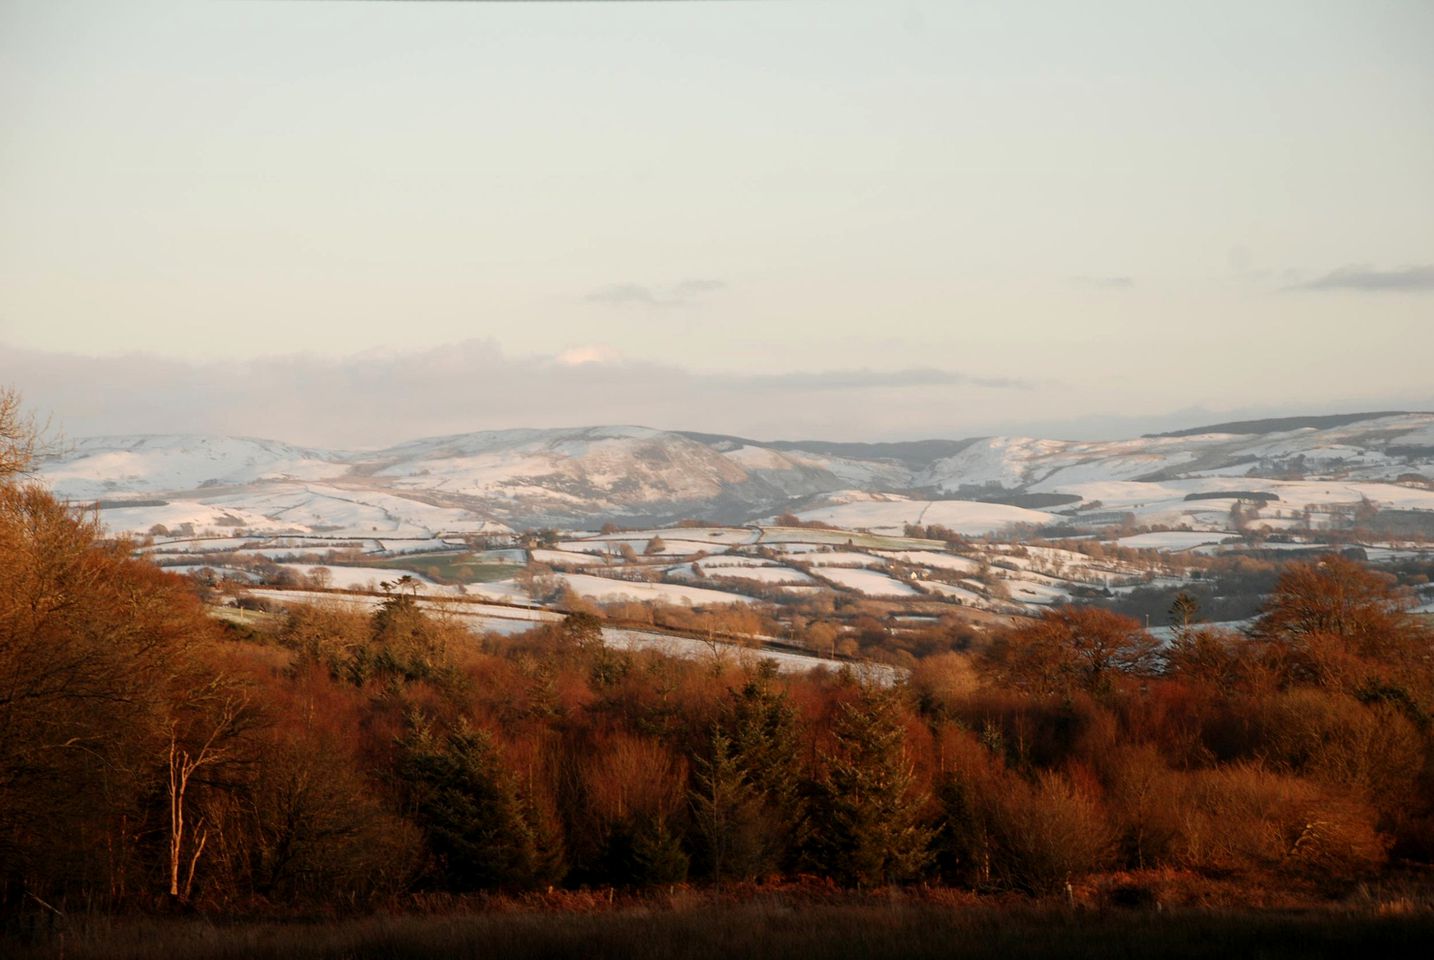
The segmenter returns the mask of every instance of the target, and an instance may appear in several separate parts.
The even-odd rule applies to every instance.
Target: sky
[[[752,436],[864,440],[1016,433],[1101,438],[1243,417],[1434,406],[1434,5],[1424,0],[1210,2],[830,0],[419,3],[348,0],[0,0],[0,377],[64,434],[222,432],[349,447],[479,429],[624,423]]]

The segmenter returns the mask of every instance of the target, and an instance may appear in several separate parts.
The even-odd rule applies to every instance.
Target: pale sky
[[[461,430],[622,422],[758,436],[869,439],[1024,432],[1103,436],[1239,416],[1434,406],[1434,4],[1424,0],[1018,3],[897,0],[461,3],[235,0],[0,0],[0,376],[67,433],[225,430],[321,444],[366,444]]]

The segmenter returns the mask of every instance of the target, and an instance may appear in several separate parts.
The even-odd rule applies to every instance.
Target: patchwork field
[[[1110,603],[1162,617],[1174,591],[1189,587],[1232,617],[1245,616],[1252,600],[1231,600],[1202,575],[1223,557],[1296,558],[1349,547],[1376,564],[1428,563],[1434,538],[1434,466],[1422,437],[1434,436],[1434,415],[1410,414],[1225,429],[1107,442],[1075,442],[1012,437],[927,446],[926,460],[885,460],[883,447],[783,445],[620,427],[570,431],[504,431],[417,441],[384,451],[351,453],[296,448],[275,442],[197,437],[95,438],[42,465],[41,478],[68,497],[94,502],[101,523],[163,566],[240,591],[249,586],[381,593],[400,580],[424,597],[485,599],[557,611],[568,601],[701,611],[737,605],[781,623],[836,615],[838,620],[960,617],[970,622],[1033,614],[1058,603]],[[1434,603],[1434,590],[1412,581],[1411,606]]]

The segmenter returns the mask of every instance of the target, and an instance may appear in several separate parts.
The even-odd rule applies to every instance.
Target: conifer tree
[[[408,679],[432,678],[440,671],[446,660],[446,651],[436,623],[421,609],[413,595],[396,593],[389,596],[373,616],[374,668],[379,673],[395,674]]]
[[[784,692],[773,685],[771,675],[765,673],[747,684],[733,700],[724,725],[730,740],[732,758],[754,794],[750,820],[753,836],[752,862],[739,872],[750,875],[776,871],[791,866],[802,835],[804,800],[801,789],[803,771],[800,752],[801,738],[795,711]]]
[[[835,747],[823,757],[824,769],[813,786],[811,853],[818,867],[846,884],[867,885],[902,882],[915,878],[929,865],[934,832],[925,822],[926,797],[916,786],[912,766],[907,757],[894,699],[890,693],[865,690],[856,701],[840,705],[834,728]]]
[[[631,820],[615,824],[609,837],[605,865],[610,880],[620,884],[638,886],[665,885],[685,882],[688,874],[689,858],[682,848],[679,837],[663,817],[655,816],[640,816]]]
[[[718,729],[713,729],[710,741],[710,754],[696,758],[690,799],[693,821],[700,844],[701,862],[714,880],[720,881],[729,876],[750,876],[762,867],[763,844],[760,827],[760,799],[733,753],[731,740]]]
[[[437,878],[443,888],[457,890],[529,886],[538,879],[540,859],[537,836],[514,785],[487,734],[464,723],[446,735],[439,736],[421,714],[411,715],[409,732],[401,742],[397,774],[407,790],[414,820],[423,830],[436,863]]]

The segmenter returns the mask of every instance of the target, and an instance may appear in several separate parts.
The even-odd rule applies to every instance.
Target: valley
[[[591,611],[627,639],[700,653],[703,633],[799,670],[833,658],[908,668],[921,656],[966,644],[986,629],[1063,604],[1095,604],[1142,618],[1156,632],[1170,627],[1170,604],[1182,591],[1199,602],[1205,618],[1236,625],[1254,615],[1280,564],[1337,550],[1399,571],[1412,608],[1434,610],[1434,414],[1377,414],[1308,421],[1269,421],[1101,443],[1002,437],[898,444],[772,443],[626,427],[484,433],[417,441],[381,451],[324,451],[263,440],[199,436],[89,438],[41,465],[40,477],[70,502],[93,504],[107,530],[135,538],[141,552],[172,572],[196,575],[222,602],[278,605],[338,593],[370,605],[397,588],[448,607],[478,632],[512,633],[530,627],[535,612]]]

